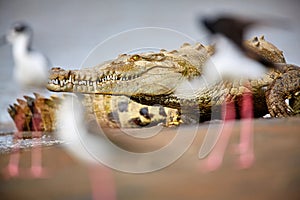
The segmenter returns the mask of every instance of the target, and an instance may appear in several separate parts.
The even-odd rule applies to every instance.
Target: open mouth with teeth
[[[182,77],[181,73],[171,73],[170,69],[162,67],[153,66],[151,68],[140,70],[137,75],[138,70],[133,70],[125,74],[115,71],[97,71],[89,69],[75,70],[66,70],[59,68],[51,68],[49,79],[47,86],[48,90],[59,92],[72,92],[87,93],[110,94],[121,95],[156,94],[169,94],[174,91],[177,85],[174,85],[177,81],[179,84]]]
[[[124,54],[120,55],[112,61],[104,63],[94,67],[77,70],[66,70],[59,68],[55,68],[51,69],[47,86],[48,90],[59,92],[69,92],[90,93],[133,96],[142,94],[145,95],[168,95],[175,91],[178,85],[187,79],[190,80],[201,75],[202,68],[205,62],[208,58],[208,53],[207,48],[197,42],[195,45],[184,44],[177,50],[170,51],[162,50],[159,53],[151,52],[132,55]]]
[[[150,95],[166,95],[172,93],[181,82],[194,76],[199,76],[200,72],[199,68],[193,65],[187,60],[180,58],[175,60],[173,57],[162,54],[149,54],[148,57],[144,57],[137,55],[124,55],[126,54],[120,56],[112,62],[90,68],[85,68],[78,70],[66,70],[59,68],[52,68],[50,72],[47,88],[52,91],[61,92],[97,93],[100,94],[127,95],[127,96],[143,94]]]
[[[98,93],[107,94],[118,93],[119,89],[118,85],[122,84],[124,89],[124,82],[129,82],[127,81],[133,82],[138,79],[138,75],[131,75],[129,74],[125,76],[119,73],[108,72],[94,71],[90,69],[74,70],[66,70],[59,68],[52,68],[50,72],[49,80],[47,86],[48,90],[59,92],[68,92],[91,93]]]

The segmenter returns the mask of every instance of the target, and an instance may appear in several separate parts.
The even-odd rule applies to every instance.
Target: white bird
[[[245,31],[249,26],[257,24],[257,22],[229,16],[221,16],[215,19],[209,18],[201,20],[202,24],[208,30],[215,40],[215,53],[211,56],[211,60],[207,62],[204,67],[203,74],[205,80],[209,85],[214,84],[222,80],[231,81],[238,81],[252,79],[257,79],[264,75],[268,68],[275,68],[276,66],[271,62],[265,59],[251,50],[244,47],[243,43]],[[240,168],[248,168],[254,163],[253,140],[253,128],[252,124],[253,112],[253,103],[252,90],[251,86],[246,84],[245,87],[248,88],[244,93],[242,98],[240,115],[243,120],[241,126],[240,141],[238,150],[239,154],[239,158],[238,163]],[[227,146],[233,127],[233,121],[236,117],[236,112],[234,103],[231,99],[229,94],[222,108],[223,119],[225,123],[223,128],[219,133],[218,141],[215,142],[212,151],[204,161],[204,170],[213,171],[220,167],[222,163],[225,150]],[[202,158],[205,156],[200,148],[199,157]]]
[[[64,146],[69,153],[76,159],[87,165],[89,167],[90,177],[92,184],[94,196],[94,199],[115,199],[115,191],[113,178],[110,169],[101,165],[102,163],[116,170],[129,173],[143,173],[155,171],[164,167],[165,167],[179,157],[170,156],[170,153],[177,155],[177,151],[173,148],[163,148],[158,151],[139,153],[128,151],[121,148],[111,142],[105,135],[101,127],[97,127],[97,124],[92,124],[95,126],[86,126],[84,118],[83,108],[76,96],[67,96],[63,101],[57,114],[57,120],[58,124],[57,137],[65,143]]]
[[[46,85],[48,77],[48,73],[49,61],[43,54],[37,51],[32,50],[33,31],[31,27],[25,23],[18,22],[12,25],[12,27],[5,36],[5,40],[12,45],[12,54],[14,61],[15,65],[13,75],[15,80],[22,88],[35,87],[42,88]]]
[[[48,77],[48,72],[49,60],[41,53],[37,51],[33,51],[31,45],[33,36],[33,32],[30,26],[24,23],[19,22],[12,25],[12,26],[5,35],[0,38],[0,46],[9,42],[12,46],[12,54],[14,61],[15,66],[13,70],[13,78],[23,90],[29,89],[31,94],[31,89],[39,90],[40,92],[44,92]],[[44,177],[46,173],[41,164],[41,146],[36,146],[32,151],[32,165],[31,169],[30,176],[36,177]],[[19,159],[18,152],[17,156],[13,155],[11,156],[10,161],[7,168],[8,172],[7,171],[8,176],[19,176],[19,166],[18,168]]]
[[[66,150],[76,159],[81,162],[87,165],[89,169],[90,175],[90,179],[92,187],[93,199],[100,199],[111,200],[116,199],[116,194],[114,182],[111,170],[108,168],[103,166],[99,163],[103,160],[98,160],[98,158],[102,158],[105,160],[109,159],[109,157],[112,154],[110,144],[104,140],[103,136],[95,134],[88,132],[85,126],[83,116],[83,109],[78,100],[75,96],[67,96],[63,102],[57,114],[58,126],[57,137],[65,143]]]
[[[249,79],[258,79],[262,77],[268,70],[265,66],[258,62],[244,55],[244,53],[231,41],[227,38],[220,35],[215,35],[215,53],[206,64],[203,70],[203,75],[208,85],[212,85],[221,81],[232,81],[242,79],[248,80]]]
[[[245,47],[243,43],[246,29],[260,22],[251,20],[229,16],[221,16],[215,19],[211,18],[211,19],[206,18],[202,20],[202,23],[212,35],[215,43],[215,52],[210,61],[206,65],[204,69],[204,75],[208,82],[217,82],[223,80],[230,80],[230,81],[243,78],[246,79],[256,79],[264,75],[265,72],[267,72],[268,68],[273,68],[277,67],[271,62],[262,57],[251,49]],[[216,79],[216,71],[218,75]]]

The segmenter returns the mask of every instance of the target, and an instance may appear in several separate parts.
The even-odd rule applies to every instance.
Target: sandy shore
[[[171,199],[175,200],[188,199],[291,199],[300,199],[299,187],[300,183],[300,118],[290,118],[288,119],[259,119],[254,121],[254,146],[256,161],[252,168],[245,170],[236,169],[235,161],[236,155],[232,153],[232,145],[237,143],[240,129],[240,121],[235,124],[233,136],[230,141],[230,145],[225,154],[224,165],[217,171],[209,173],[204,173],[199,170],[200,162],[197,155],[209,125],[205,124],[200,126],[197,132],[197,136],[187,152],[175,162],[169,166],[156,172],[141,174],[130,174],[113,170],[113,174],[116,184],[117,199]],[[49,177],[42,179],[34,179],[23,177],[7,179],[1,174],[0,185],[1,199],[91,199],[91,192],[87,169],[85,166],[72,159],[60,145],[56,145],[48,147],[43,147],[43,164],[49,172]],[[118,130],[108,130],[112,140],[126,149],[141,151],[154,149],[164,144],[174,136],[175,128],[171,128],[160,131],[161,137],[153,137],[149,141],[130,139]],[[23,171],[30,169],[31,149],[21,151],[20,167]],[[10,154],[2,154],[0,161],[0,170],[4,169],[8,162]],[[184,127],[184,131],[188,132],[194,130],[194,127]]]

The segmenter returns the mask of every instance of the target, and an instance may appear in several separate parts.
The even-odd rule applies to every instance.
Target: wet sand
[[[113,171],[116,184],[117,199],[171,199],[175,200],[188,199],[291,199],[300,199],[300,194],[299,190],[300,182],[300,118],[290,118],[288,119],[259,119],[254,121],[254,146],[256,161],[252,168],[245,170],[236,169],[235,161],[237,157],[232,151],[232,145],[237,144],[240,128],[240,122],[236,122],[231,140],[225,154],[225,159],[221,168],[214,172],[204,173],[199,170],[198,152],[208,128],[208,124],[204,124],[199,127],[196,138],[186,153],[175,162],[166,168],[155,172],[143,174],[132,174]],[[87,169],[83,164],[79,163],[69,156],[61,145],[54,145],[49,147],[43,147],[43,164],[49,171],[49,177],[42,179],[34,179],[23,177],[7,179],[1,174],[0,187],[1,199],[91,199],[91,192]],[[160,133],[161,137],[153,137],[149,141],[129,139],[116,129],[108,130],[112,140],[126,149],[141,151],[148,151],[163,145],[174,136],[177,128],[165,128]],[[23,171],[30,169],[31,149],[26,149],[21,151],[20,165]],[[8,164],[9,154],[2,154],[0,161],[1,170]],[[184,127],[184,131],[188,132],[194,130],[194,127]]]

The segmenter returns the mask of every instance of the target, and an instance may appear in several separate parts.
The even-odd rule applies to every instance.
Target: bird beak
[[[6,44],[7,44],[8,41],[7,40],[6,35],[4,35],[0,37],[0,46],[2,46]]]

